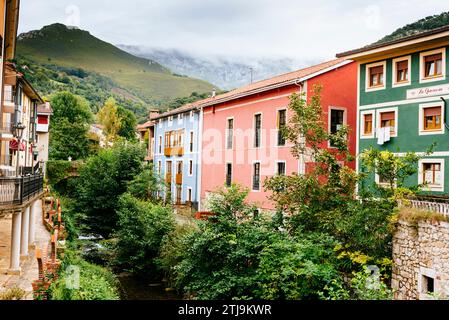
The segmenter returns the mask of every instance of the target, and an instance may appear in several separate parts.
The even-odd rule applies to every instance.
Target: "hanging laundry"
[[[377,138],[378,139],[377,142],[378,145],[383,145],[385,141],[385,128],[377,128],[376,132]]]
[[[391,138],[391,127],[385,127],[384,130],[384,142],[389,142]]]

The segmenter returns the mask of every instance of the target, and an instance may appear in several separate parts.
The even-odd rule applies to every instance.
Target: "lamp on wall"
[[[21,147],[22,139],[25,127],[22,123],[19,122],[19,123],[13,126],[13,134],[16,139],[17,137],[18,143],[16,165],[16,176],[20,175],[19,174],[19,154]]]
[[[20,144],[24,132],[25,126],[20,123],[17,123],[19,124],[13,126],[13,133],[14,137],[18,139]]]

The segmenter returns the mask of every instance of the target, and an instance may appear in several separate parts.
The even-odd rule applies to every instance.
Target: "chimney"
[[[215,98],[216,96],[216,90],[214,87],[212,93],[212,98]]]
[[[149,120],[151,120],[160,114],[160,111],[156,109],[150,109],[149,112]]]

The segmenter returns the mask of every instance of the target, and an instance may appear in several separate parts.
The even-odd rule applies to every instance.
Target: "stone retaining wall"
[[[398,222],[396,231],[393,240],[393,262],[392,287],[395,292],[395,299],[407,300],[449,299],[449,223],[445,222],[431,221],[420,221],[416,223],[411,223],[403,220]],[[429,295],[428,292],[434,292]]]

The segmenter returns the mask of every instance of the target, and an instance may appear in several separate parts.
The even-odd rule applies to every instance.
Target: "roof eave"
[[[405,49],[410,46],[420,43],[435,41],[447,37],[449,40],[449,26],[440,28],[423,33],[400,39],[376,45],[369,46],[337,54],[336,57],[339,58],[344,58],[350,60],[357,60],[362,59],[365,57],[389,51],[401,49]]]
[[[310,79],[338,68],[346,65],[353,62],[349,60],[344,60],[344,61],[329,67],[313,73],[303,77],[299,77],[294,79],[268,86],[245,92],[221,99],[218,99],[213,101],[209,101],[205,104],[201,104],[201,107],[207,107],[226,102],[245,97],[253,95],[259,93],[264,92],[283,87],[301,83]]]

